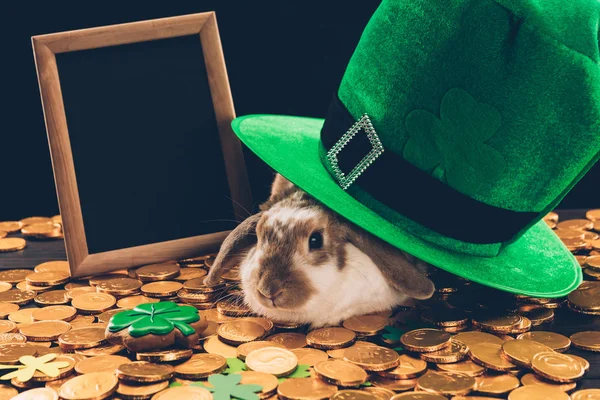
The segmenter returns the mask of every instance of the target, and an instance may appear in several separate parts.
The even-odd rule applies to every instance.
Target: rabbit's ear
[[[264,211],[268,210],[274,204],[300,190],[300,189],[288,180],[281,175],[282,174],[277,173],[273,182],[269,199],[260,206],[260,210]]]
[[[371,258],[371,260],[375,263],[391,286],[410,297],[421,300],[430,298],[435,289],[433,282],[425,275],[425,271],[419,271],[416,265],[420,267],[426,263],[416,263],[415,258],[390,245],[382,240],[351,224],[344,224],[346,237],[348,241]],[[409,259],[413,259],[412,263]]]
[[[258,213],[249,217],[242,222],[226,237],[221,246],[218,254],[204,282],[208,286],[215,285],[219,280],[221,275],[240,263],[244,258],[251,247],[255,245],[257,241],[256,234],[256,227],[258,222],[261,217],[262,213]]]

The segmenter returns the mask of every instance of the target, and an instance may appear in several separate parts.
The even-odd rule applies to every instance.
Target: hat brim
[[[275,115],[250,115],[235,119],[232,124],[233,129],[243,143],[270,166],[293,183],[345,218],[385,241],[437,267],[475,282],[505,291],[535,297],[561,297],[576,289],[582,281],[582,271],[577,261],[551,229],[542,220],[533,226],[517,240],[503,247],[495,257],[475,256],[451,251],[419,238],[409,233],[410,229],[404,229],[387,221],[340,188],[322,164],[319,153],[322,119]],[[409,220],[407,224],[418,224]],[[485,228],[484,220],[481,228]]]

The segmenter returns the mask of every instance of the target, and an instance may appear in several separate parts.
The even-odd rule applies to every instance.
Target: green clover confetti
[[[242,361],[237,358],[226,358],[228,367],[223,373],[226,374],[230,374],[248,370],[247,369],[246,364]]]
[[[311,374],[309,370],[310,369],[310,365],[306,364],[299,364],[293,372],[289,375],[285,377],[278,378],[279,384],[289,378],[304,378],[311,377]]]
[[[451,187],[467,195],[475,194],[483,185],[496,181],[503,170],[506,163],[502,155],[490,145],[486,143],[499,130],[501,123],[501,116],[497,109],[487,104],[477,102],[471,95],[462,89],[454,88],[445,93],[440,106],[440,118],[425,110],[413,110],[406,118],[406,128],[410,136],[404,147],[403,156],[406,160],[423,170],[428,171],[435,177],[445,182]]]
[[[109,320],[108,329],[112,332],[118,331],[127,328],[130,335],[134,337],[138,337],[150,334],[164,335],[170,333],[175,328],[179,329],[183,335],[188,336],[196,332],[188,323],[197,322],[200,318],[197,308],[190,306],[180,306],[173,302],[159,302],[157,303],[146,303],[138,305],[132,310],[128,310],[117,313]]]
[[[236,374],[225,375],[219,374],[213,374],[208,377],[208,381],[213,387],[206,387],[213,394],[214,400],[229,400],[233,398],[243,400],[259,400],[260,398],[256,393],[262,391],[262,386],[254,384],[245,384],[241,385],[238,383],[242,380],[242,375]]]

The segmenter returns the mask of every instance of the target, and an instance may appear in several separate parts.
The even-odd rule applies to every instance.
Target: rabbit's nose
[[[280,287],[281,288],[259,288],[258,290],[261,295],[268,299],[272,301],[284,291],[284,289]]]

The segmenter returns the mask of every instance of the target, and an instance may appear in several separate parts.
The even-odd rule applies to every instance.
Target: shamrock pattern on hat
[[[433,176],[466,195],[473,195],[483,186],[496,180],[504,170],[506,163],[502,155],[486,142],[497,132],[501,125],[501,116],[498,110],[490,105],[478,102],[467,92],[458,88],[452,88],[443,96],[440,107],[440,118],[425,110],[415,110],[408,114],[405,125],[410,136],[403,150],[404,159],[421,169],[430,172]]]

